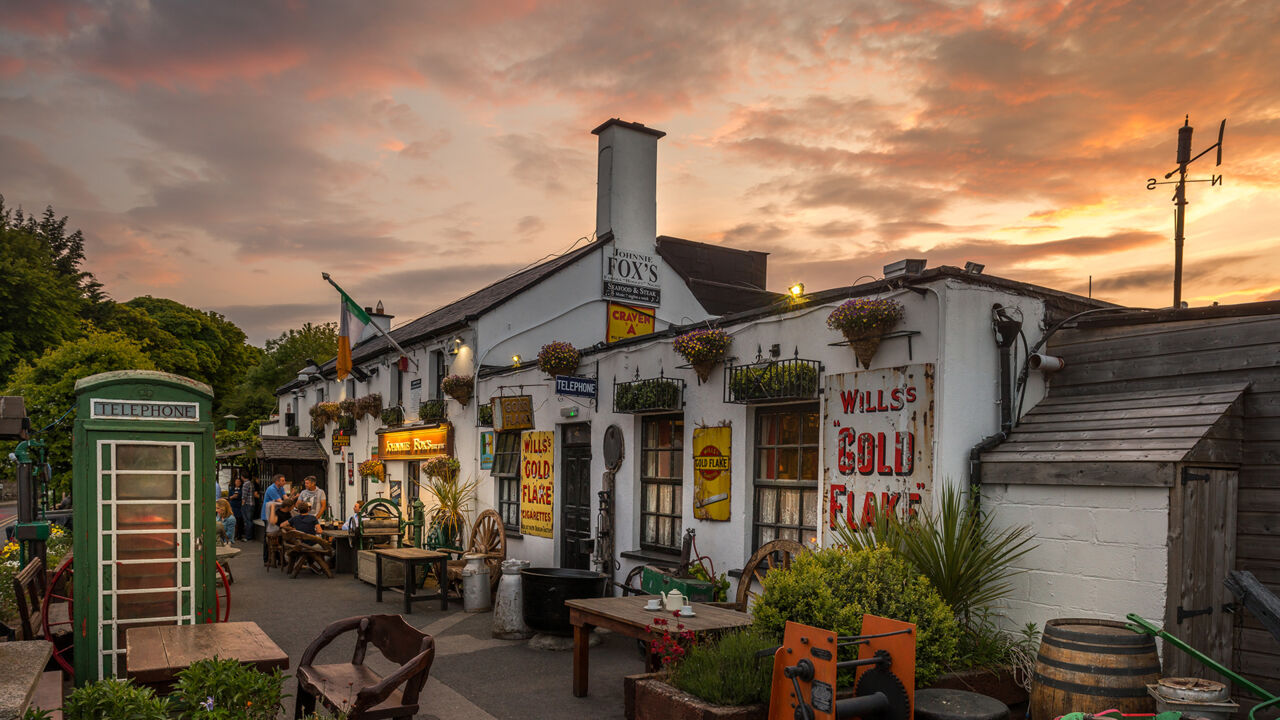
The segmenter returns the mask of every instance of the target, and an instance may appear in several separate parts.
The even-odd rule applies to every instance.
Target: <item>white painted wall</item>
[[[1035,534],[1037,546],[1018,563],[1023,572],[1013,577],[1013,588],[1006,610],[1009,623],[1016,628],[1033,621],[1043,629],[1046,620],[1064,617],[1098,617],[1122,620],[1127,613],[1136,613],[1160,623],[1164,617],[1167,579],[1168,488],[1010,485],[984,485],[983,494],[984,507],[992,509],[994,521],[1001,527],[1029,524]]]

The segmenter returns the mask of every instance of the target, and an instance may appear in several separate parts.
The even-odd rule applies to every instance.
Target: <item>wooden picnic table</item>
[[[289,666],[289,657],[255,622],[229,622],[207,624],[154,626],[130,628],[126,633],[126,656],[127,676],[142,684],[164,687],[173,681],[177,673],[200,660],[216,657],[235,660],[265,672],[275,669],[286,670]]]
[[[215,551],[215,561],[221,566],[227,577],[229,584],[234,583],[234,578],[228,561],[237,556],[242,552],[241,548],[223,545],[218,545]]]
[[[749,614],[702,603],[691,603],[695,616],[675,618],[665,609],[647,610],[643,606],[656,595],[565,600],[574,630],[573,667],[573,695],[584,698],[588,692],[590,631],[595,627],[604,628],[616,633],[646,641],[650,639],[649,627],[655,618],[665,618],[684,625],[684,629],[692,632],[699,637],[749,625],[753,621]]]
[[[403,593],[403,606],[405,614],[411,614],[411,602],[439,598],[442,610],[448,610],[447,587],[447,554],[418,548],[407,547],[375,550],[375,597],[377,602],[381,602],[384,589]],[[438,584],[438,592],[434,594],[420,595],[414,593],[415,577],[415,566],[429,564],[435,565]],[[383,588],[383,560],[404,563],[403,588]]]
[[[30,704],[40,682],[44,669],[52,654],[53,645],[44,640],[0,642],[0,666],[4,671],[0,676],[0,720],[21,720]]]

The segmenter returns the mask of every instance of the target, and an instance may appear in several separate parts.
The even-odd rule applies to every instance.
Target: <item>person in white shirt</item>
[[[341,527],[341,529],[351,531],[360,525],[360,513],[364,503],[362,500],[358,500],[354,503],[353,512]]]

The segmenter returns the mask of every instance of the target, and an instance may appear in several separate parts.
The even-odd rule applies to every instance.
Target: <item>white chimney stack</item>
[[[654,253],[656,238],[656,164],[657,142],[666,133],[637,123],[626,122],[615,118],[607,121],[592,131],[599,139],[596,236],[602,237],[611,232],[616,247],[646,253]]]

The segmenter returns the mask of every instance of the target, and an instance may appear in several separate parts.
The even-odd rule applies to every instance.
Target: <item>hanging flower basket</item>
[[[366,416],[378,418],[383,408],[381,393],[372,393],[356,400],[355,416],[358,418]]]
[[[673,347],[693,368],[700,382],[706,382],[715,366],[725,358],[731,339],[727,332],[720,329],[699,329],[681,335],[674,340]]]
[[[845,301],[828,316],[827,323],[829,327],[842,333],[851,346],[860,365],[868,369],[881,341],[881,337],[898,323],[904,315],[904,309],[900,302],[890,299],[868,298],[859,298]]]
[[[570,375],[576,372],[581,360],[581,352],[571,344],[563,341],[554,341],[543,346],[540,350],[537,359],[538,368],[552,378],[558,375]]]
[[[385,466],[380,460],[374,459],[370,459],[359,464],[358,468],[361,476],[376,482],[382,482],[385,478]]]
[[[451,374],[444,377],[441,382],[442,390],[461,405],[466,406],[472,398],[474,387],[474,377],[470,375]]]

